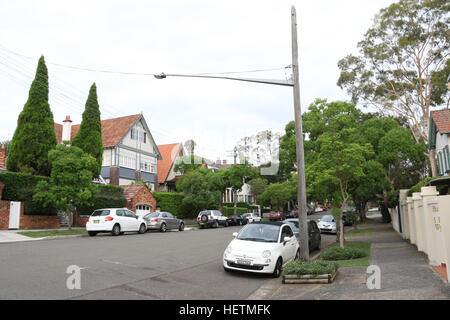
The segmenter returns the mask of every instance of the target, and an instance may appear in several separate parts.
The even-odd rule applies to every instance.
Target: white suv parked
[[[223,215],[220,211],[216,210],[204,210],[206,211],[202,211],[198,214],[197,221],[198,225],[199,223],[200,228],[209,227],[217,228],[220,225],[224,225],[222,226],[228,227],[228,224],[227,217]]]
[[[89,236],[94,236],[100,232],[111,232],[112,236],[117,236],[126,232],[131,231],[138,232],[142,234],[146,232],[147,230],[146,222],[140,217],[135,214],[131,211],[125,208],[109,208],[107,209],[98,209],[93,212],[86,224],[86,229],[88,232]]]

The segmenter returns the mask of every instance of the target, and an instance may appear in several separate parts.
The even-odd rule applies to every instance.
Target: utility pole
[[[180,77],[201,78],[220,79],[241,81],[273,85],[293,87],[294,107],[295,113],[296,135],[296,151],[297,161],[298,183],[298,200],[299,222],[299,231],[300,259],[304,261],[309,261],[308,229],[307,224],[307,209],[305,171],[303,138],[302,119],[300,101],[299,72],[298,55],[297,32],[296,11],[294,6],[291,7],[292,54],[293,81],[291,80],[257,79],[222,76],[183,74],[168,74],[162,73],[153,75],[158,79],[164,79],[168,77]],[[233,161],[236,163],[236,153]]]
[[[294,98],[295,123],[296,133],[296,151],[297,163],[298,185],[298,192],[297,196],[298,200],[299,237],[300,253],[300,259],[304,261],[309,261],[309,250],[308,237],[306,195],[305,167],[304,158],[303,132],[302,127],[302,119],[300,99],[299,72],[298,54],[297,33],[297,26],[296,11],[294,6],[292,6],[291,11],[292,44],[292,68],[294,80],[294,88],[293,92]]]

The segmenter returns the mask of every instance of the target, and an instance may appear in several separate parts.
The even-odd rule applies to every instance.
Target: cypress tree
[[[48,72],[43,55],[41,56],[38,63],[35,77],[30,87],[28,99],[25,104],[23,109],[18,118],[17,125],[10,147],[7,160],[7,167],[10,171],[31,173],[37,175],[42,175],[49,176],[51,167],[48,158],[48,152],[56,147],[57,142],[54,129],[54,122],[53,117],[48,100],[49,96],[48,81]]]
[[[78,132],[72,140],[72,145],[78,147],[95,158],[97,163],[96,171],[93,173],[93,177],[98,177],[100,173],[102,165],[103,149],[101,125],[99,105],[98,102],[95,82],[91,87],[82,117],[82,121]]]

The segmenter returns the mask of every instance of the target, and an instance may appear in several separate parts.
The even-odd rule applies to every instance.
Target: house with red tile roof
[[[429,150],[435,149],[436,153],[436,159],[438,170],[439,175],[449,175],[450,171],[450,109],[442,109],[444,110],[431,111],[430,115],[429,134]]]
[[[157,162],[162,159],[161,154],[154,140],[142,113],[133,115],[110,119],[101,120],[103,148],[103,161],[101,173],[101,178],[107,183],[118,185],[129,185],[136,181],[145,180],[153,191],[157,187],[158,179],[158,170]],[[80,129],[80,124],[73,125],[68,115],[62,124],[55,123],[55,132],[58,143],[65,141],[71,141]]]
[[[158,177],[159,191],[175,192],[177,190],[175,188],[176,182],[182,175],[174,169],[177,160],[185,155],[185,152],[182,143],[174,143],[172,144],[158,145],[158,148],[161,154],[162,159],[158,160]]]

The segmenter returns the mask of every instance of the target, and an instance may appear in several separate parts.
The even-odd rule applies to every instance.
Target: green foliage
[[[277,209],[282,210],[284,206],[288,201],[296,199],[297,195],[296,191],[297,187],[293,181],[289,180],[282,183],[273,183],[269,185],[266,189],[263,194],[258,197],[258,202],[264,205],[268,206],[272,206]]]
[[[173,192],[152,192],[157,201],[157,207],[159,207],[161,211],[165,211],[170,212],[178,217],[184,218],[190,215],[184,211],[183,204],[183,200],[184,196],[182,194]]]
[[[192,171],[190,171],[177,181],[176,186],[178,191],[183,192],[184,196],[182,203],[184,208],[189,209],[192,214],[215,207],[221,202],[222,192],[225,187],[222,178],[219,174],[203,168]]]
[[[342,70],[337,84],[351,95],[353,103],[359,102],[366,106],[376,107],[390,114],[406,117],[416,141],[423,139],[427,142],[430,106],[444,101],[448,102],[448,90],[445,89],[446,81],[443,70],[448,68],[447,64],[449,47],[448,34],[448,27],[450,20],[448,13],[450,9],[449,2],[444,0],[403,0],[392,4],[388,7],[381,9],[374,20],[373,26],[366,32],[364,38],[358,45],[360,51],[358,55],[349,55],[339,61],[338,67]]]
[[[85,153],[79,148],[74,146],[70,147],[61,144],[56,147],[56,149],[49,152],[49,160],[51,164],[51,173],[49,181],[40,181],[36,187],[36,192],[33,197],[33,201],[39,202],[45,206],[53,206],[57,209],[66,213],[74,211],[77,207],[89,204],[96,197],[98,190],[91,181],[93,172],[96,170],[96,159]]]
[[[225,216],[233,215],[234,213],[234,207],[225,207],[224,205],[222,212]],[[249,211],[248,208],[242,207],[237,207],[236,210],[238,215],[245,213],[247,213]]]
[[[101,171],[103,154],[102,131],[101,126],[100,111],[97,97],[96,86],[94,82],[90,89],[88,98],[86,102],[85,109],[82,115],[82,120],[79,131],[72,140],[72,145],[81,148],[82,150],[95,158],[97,163],[96,169],[93,173],[93,177],[98,177]]]
[[[193,155],[186,155],[182,157],[178,157],[175,163],[174,170],[176,172],[183,174],[202,168],[202,166],[205,162],[204,158]],[[189,140],[192,141],[194,140]]]
[[[365,251],[361,249],[355,248],[350,247],[342,248],[335,246],[336,247],[331,247],[326,249],[321,252],[320,257],[321,259],[329,261],[346,260],[361,258],[366,256],[367,255]]]
[[[248,182],[251,188],[251,194],[256,197],[257,197],[263,193],[266,189],[268,185],[268,183],[267,179],[261,178],[254,178]]]
[[[95,192],[97,195],[93,200],[87,204],[78,206],[77,211],[82,215],[90,215],[94,210],[104,208],[121,208],[126,207],[127,201],[124,197],[124,191],[122,187],[113,185],[109,185],[95,184],[94,187],[99,190]]]
[[[27,173],[22,173],[6,171],[7,172],[0,172],[0,180],[5,185],[2,196],[2,200],[19,201],[24,203],[24,214],[43,215],[56,215],[56,210],[54,207],[50,206],[45,207],[38,203],[32,200],[32,198],[35,192],[36,185],[41,181],[48,181],[50,178],[43,176],[38,176]]]
[[[333,274],[338,271],[339,267],[337,263],[333,262],[317,260],[306,262],[298,260],[293,260],[287,264],[283,269],[283,273],[286,275],[314,275],[329,274]]]
[[[48,101],[48,72],[43,55],[39,60],[35,77],[31,85],[28,98],[21,113],[19,115],[16,129],[9,148],[7,163],[8,170],[16,172],[21,172],[47,176],[50,174],[50,165],[48,157],[48,152],[56,147],[57,142],[54,129],[54,123],[53,116]]]
[[[407,195],[409,197],[411,197],[413,193],[420,192],[421,192],[421,188],[425,186],[431,181],[438,179],[440,178],[432,177],[427,177],[412,187],[408,190]],[[436,186],[437,191],[441,194],[439,195],[445,195],[447,194],[448,186],[444,185],[438,185],[440,186]]]

